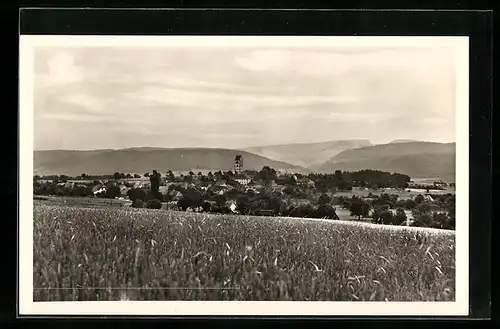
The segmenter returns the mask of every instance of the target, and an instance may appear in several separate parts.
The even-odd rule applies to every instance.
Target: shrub
[[[396,215],[393,217],[393,221],[392,224],[395,225],[401,225],[405,223],[407,219],[406,213],[405,212],[402,208],[398,208],[396,211]]]
[[[246,195],[241,195],[239,196],[238,196],[236,201],[237,205],[237,210],[240,214],[244,214],[248,212],[249,208],[247,204],[249,201],[249,197]]]
[[[385,225],[389,225],[393,223],[393,216],[394,218],[392,211],[388,210],[389,209],[385,209],[381,212],[380,217],[380,219],[381,223]]]
[[[201,207],[203,204],[203,200],[202,195],[198,191],[194,191],[190,190],[191,191],[186,191],[182,198],[178,201],[178,207],[185,211],[189,208],[195,209],[196,208]]]
[[[138,199],[145,200],[147,196],[147,192],[142,189],[138,188],[130,188],[132,189],[128,190],[127,195],[128,196],[130,200],[134,200]]]
[[[162,207],[161,201],[157,199],[153,199],[147,202],[147,208],[152,209],[161,209]]]
[[[144,206],[145,204],[143,200],[139,199],[135,199],[132,204],[131,206],[134,208],[144,208]]]
[[[321,204],[316,210],[316,215],[315,217],[320,218],[324,218],[338,220],[340,219],[336,213],[335,208],[328,204]]]
[[[204,203],[203,201],[202,208],[204,212],[210,212],[211,208],[211,204],[209,202],[205,201]]]

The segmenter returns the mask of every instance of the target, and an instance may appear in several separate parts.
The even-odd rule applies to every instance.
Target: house
[[[304,186],[315,187],[315,183],[313,181],[306,177],[307,178],[298,179],[297,181],[297,185],[302,186]]]
[[[222,179],[220,179],[216,181],[214,185],[220,186],[227,187],[226,181]]]
[[[120,194],[123,196],[127,196],[129,191],[131,190],[131,188],[125,187],[124,188],[120,188]]]
[[[243,170],[243,159],[242,155],[236,155],[234,162],[234,172],[237,174],[241,173]]]
[[[251,180],[250,178],[242,177],[237,177],[239,178],[234,178],[236,179],[234,180],[240,184],[245,186],[249,184]]]
[[[93,187],[92,191],[94,195],[96,195],[100,193],[105,193],[106,191],[106,187],[103,185],[97,185]]]
[[[129,188],[125,185],[121,184],[120,186],[119,184],[120,194],[123,195],[127,195],[127,192],[131,189]]]
[[[132,183],[134,188],[142,188],[144,184],[143,183],[142,181],[135,181]]]
[[[169,192],[168,193],[168,194],[171,198],[173,201],[179,201],[183,196],[183,194],[182,193],[178,191],[173,190]]]
[[[431,195],[427,194],[424,196],[424,200],[428,201],[433,202],[434,200]]]
[[[250,187],[248,187],[247,189],[246,187],[245,193],[247,193],[251,191],[256,194],[258,193],[258,190],[254,188]]]
[[[212,190],[213,193],[217,194],[222,195],[229,191],[231,188],[228,186],[213,186],[211,190]]]
[[[159,186],[158,190],[159,192],[160,193],[164,195],[166,195],[168,192],[168,186]]]
[[[226,202],[226,206],[234,213],[236,212],[237,205],[235,200],[230,200]]]

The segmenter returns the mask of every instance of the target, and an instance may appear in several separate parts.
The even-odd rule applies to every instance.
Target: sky
[[[39,46],[34,51],[34,149],[116,149],[132,147],[206,147],[239,148],[249,146],[359,139],[368,139],[373,143],[386,143],[396,139],[408,139],[445,142],[455,142],[455,49],[450,47],[349,47],[286,48],[278,45],[270,47],[210,47],[209,43],[202,47],[141,47],[83,46],[79,47]]]

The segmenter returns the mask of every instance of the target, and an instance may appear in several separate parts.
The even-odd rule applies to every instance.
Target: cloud
[[[351,69],[364,70],[385,70],[389,69],[410,70],[416,72],[425,72],[432,74],[437,70],[453,66],[453,49],[435,47],[437,48],[396,49],[379,49],[378,51],[353,53],[318,52],[305,50],[281,50],[277,49],[257,50],[243,56],[235,58],[234,62],[237,66],[251,71],[280,73],[292,75],[297,74],[312,76],[330,76],[348,73]]]
[[[45,58],[46,62],[44,66],[38,60],[35,65],[35,70],[40,70],[39,75],[37,73],[38,83],[47,87],[55,87],[83,81],[85,76],[85,71],[75,64],[74,57],[70,51],[58,50]]]
[[[134,135],[138,142],[147,142],[139,134],[155,137],[167,146],[175,143],[211,146],[266,144],[349,138],[387,139],[408,138],[431,133],[439,135],[438,125],[442,135],[454,135],[455,90],[454,53],[443,47],[412,49],[403,48],[341,49],[290,49],[282,48],[266,49],[212,48],[180,49],[83,47],[79,48],[44,48],[36,52],[35,113],[37,137],[47,140],[41,144],[55,143],[57,134],[67,139],[66,144],[78,148],[79,143],[98,143],[99,139],[89,139],[79,135],[86,130],[101,135],[103,147],[112,147],[130,140],[120,140],[111,136]]]

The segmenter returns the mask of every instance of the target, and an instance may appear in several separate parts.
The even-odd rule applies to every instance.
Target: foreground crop
[[[298,219],[196,214],[121,208],[95,209],[74,207],[34,205],[34,301],[65,300],[314,300],[370,301],[455,300],[455,234],[416,233],[412,231],[386,230],[363,226],[345,225],[341,223]]]

